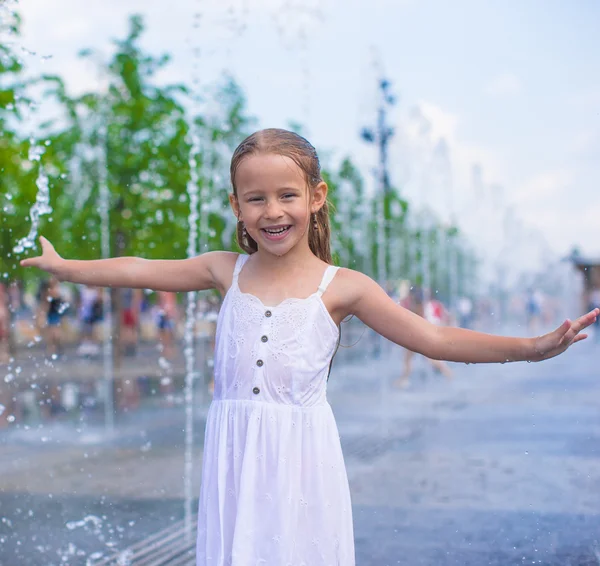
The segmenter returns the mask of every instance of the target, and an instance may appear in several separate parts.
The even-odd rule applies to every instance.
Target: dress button
[[[261,338],[261,341],[264,343],[268,341],[268,337],[265,335],[264,334]]]
[[[267,317],[271,317],[272,316],[272,312],[269,310],[268,309],[265,313],[266,318]]]
[[[258,387],[254,387],[253,390],[252,390],[254,394],[258,394],[260,393],[260,389]]]
[[[259,367],[262,367],[264,362],[260,359],[256,361],[256,365]]]

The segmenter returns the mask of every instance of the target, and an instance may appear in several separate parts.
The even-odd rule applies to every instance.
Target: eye
[[[262,200],[262,197],[252,197],[248,199],[248,202],[257,202]]]
[[[297,195],[292,193],[286,193],[288,194],[284,194],[283,197],[284,199],[288,199],[288,200],[295,197]]]

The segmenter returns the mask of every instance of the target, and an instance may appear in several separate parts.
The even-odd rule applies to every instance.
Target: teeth
[[[266,229],[264,230],[270,234],[271,234],[275,235],[280,234],[287,230],[288,228],[289,227],[285,227],[278,230],[270,230]]]

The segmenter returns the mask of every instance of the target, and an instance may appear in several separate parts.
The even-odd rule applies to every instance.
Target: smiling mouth
[[[269,229],[263,228],[262,230],[268,234],[272,236],[278,236],[283,234],[287,232],[291,227],[291,226],[287,225],[289,226],[284,226],[276,228]]]

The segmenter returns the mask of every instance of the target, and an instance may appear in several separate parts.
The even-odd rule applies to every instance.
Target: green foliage
[[[168,64],[168,55],[153,56],[143,52],[138,44],[144,28],[140,16],[130,18],[130,28],[126,39],[115,41],[115,51],[109,61],[100,67],[107,86],[103,91],[86,93],[76,99],[65,100],[70,126],[54,142],[64,148],[64,158],[71,160],[71,174],[65,190],[68,197],[55,203],[71,209],[71,219],[66,227],[63,249],[83,258],[100,256],[100,193],[103,182],[108,187],[111,255],[144,255],[148,257],[184,257],[185,251],[187,203],[185,190],[189,174],[188,156],[189,150],[188,127],[183,106],[177,95],[185,96],[186,90],[182,85],[157,86],[153,83],[156,73]],[[98,55],[89,49],[81,53],[82,57],[98,59]],[[81,247],[82,240],[89,243]]]
[[[31,142],[24,137],[20,127],[26,108],[32,111],[27,92],[28,87],[38,81],[24,78],[25,69],[22,62],[11,49],[8,44],[0,44],[0,133],[0,212],[0,275],[2,279],[13,278],[24,271],[18,266],[19,257],[13,253],[13,249],[20,238],[26,236],[29,226],[29,207],[35,200],[37,189],[35,182],[38,174],[39,165],[29,160],[28,156]],[[12,20],[8,18],[0,22],[0,30],[5,34],[9,33],[17,40],[20,34],[20,19],[15,14]]]
[[[230,188],[229,167],[232,153],[239,143],[250,134],[256,123],[255,119],[247,114],[245,95],[231,76],[226,75],[221,82],[214,87],[211,98],[218,101],[218,108],[214,114],[197,118],[195,122],[198,134],[204,142],[200,159],[203,165],[199,171],[199,181],[201,189],[201,201],[203,205],[200,222],[200,251],[219,249],[231,250],[236,249],[235,238],[236,219],[230,208],[229,201]]]
[[[248,115],[245,95],[232,77],[226,76],[206,94],[211,102],[195,116],[189,112],[199,93],[190,93],[184,84],[157,85],[156,75],[171,63],[167,54],[153,55],[145,52],[140,44],[145,28],[140,16],[132,16],[126,36],[114,42],[114,50],[106,61],[93,50],[83,50],[80,56],[97,62],[104,87],[75,97],[69,95],[61,77],[45,76],[25,81],[22,64],[6,45],[0,45],[0,214],[0,275],[7,272],[11,278],[24,275],[12,250],[29,229],[28,213],[37,196],[36,180],[42,166],[49,179],[52,214],[42,217],[39,232],[47,236],[63,256],[89,259],[101,257],[100,189],[106,186],[109,200],[109,233],[112,255],[139,255],[150,258],[183,258],[187,252],[189,206],[187,188],[194,165],[200,193],[199,250],[234,249],[236,220],[229,207],[229,163],[235,146],[256,127],[256,120]],[[410,208],[398,189],[392,188],[384,195],[368,195],[362,174],[348,156],[335,168],[323,168],[323,177],[328,184],[331,207],[332,245],[335,262],[377,277],[377,228],[383,225],[385,265],[389,280],[407,279],[422,280],[422,246],[429,245],[430,270],[434,275],[432,285],[448,294],[448,275],[441,250],[453,247],[462,274],[474,269],[471,256],[459,250],[457,228],[439,229],[435,221],[428,230],[408,228]],[[19,128],[31,85],[43,86],[43,100],[53,100],[63,111],[59,120],[42,124],[36,138],[45,147],[40,162],[28,160],[31,143]],[[199,138],[200,151],[191,157],[192,139]],[[19,22],[17,18],[12,24],[13,33],[18,36]],[[302,134],[302,125],[293,123],[290,128]],[[27,271],[26,276],[40,276]]]
[[[330,173],[326,170],[323,171],[324,180],[329,184],[329,197],[331,208],[332,252],[337,263],[343,266],[369,273],[368,264],[367,241],[368,235],[365,230],[366,224],[364,182],[362,177],[348,156],[342,162],[337,171]]]

